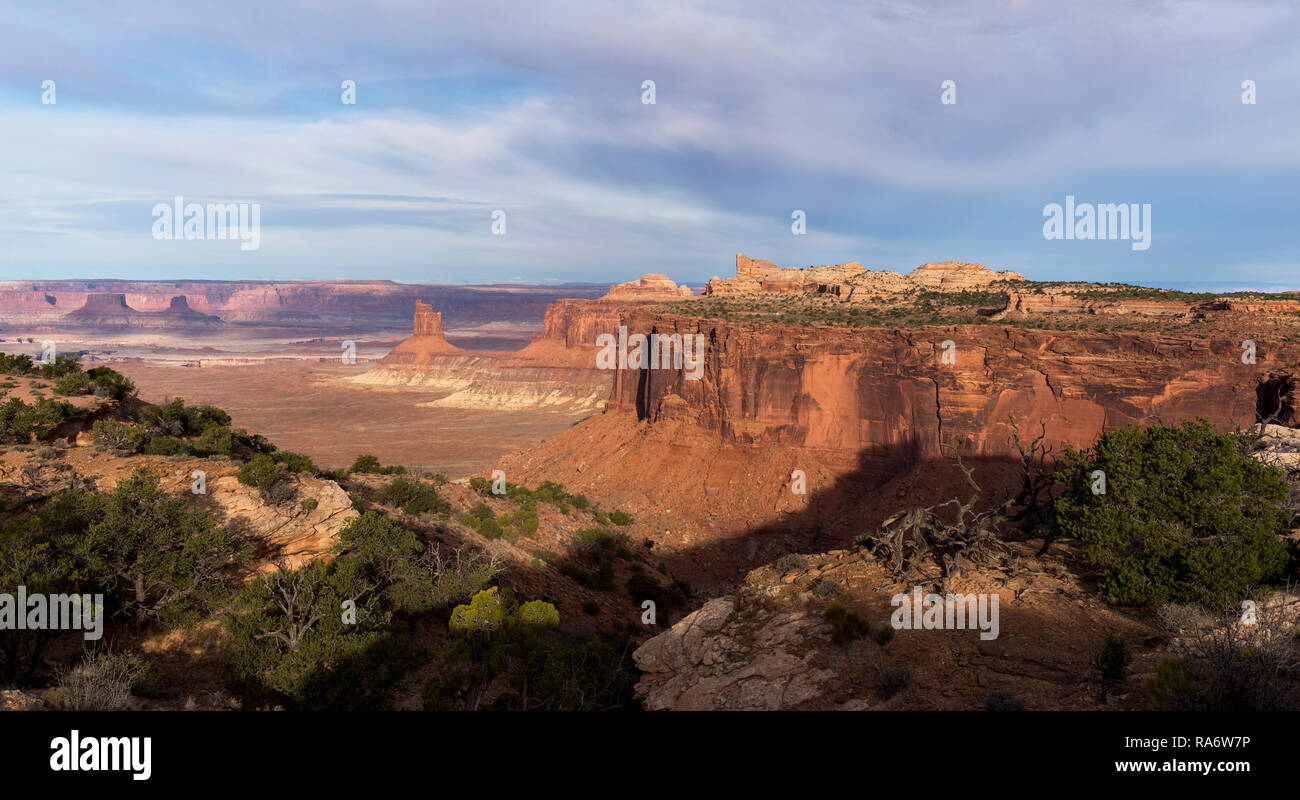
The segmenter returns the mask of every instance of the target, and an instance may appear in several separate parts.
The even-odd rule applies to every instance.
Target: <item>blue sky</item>
[[[72,3],[0,4],[0,278],[383,278],[412,282],[614,282],[653,270],[693,284],[732,272],[737,251],[790,266],[856,261],[903,272],[927,261],[969,260],[1047,280],[1083,279],[1156,285],[1300,289],[1300,8],[1290,2],[1051,2],[769,3],[583,2],[464,4],[377,2]],[[1043,207],[1070,194],[1080,202],[1152,204],[1152,247],[1135,252],[1123,241],[1048,241],[1042,236]],[[261,247],[245,252],[233,241],[154,240],[152,208],[179,195],[193,202],[261,203]],[[790,233],[795,208],[807,213],[807,235]],[[506,211],[507,233],[492,235],[492,211]],[[341,103],[343,80],[356,81],[356,105]],[[1242,81],[1255,81],[1258,102],[1242,104]],[[644,80],[656,81],[656,104],[641,103]],[[956,82],[956,105],[940,102],[945,80]],[[41,103],[45,80],[56,82],[56,104]]]

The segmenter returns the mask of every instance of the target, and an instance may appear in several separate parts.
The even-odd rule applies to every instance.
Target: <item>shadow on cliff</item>
[[[859,452],[857,468],[810,494],[802,509],[777,513],[780,517],[764,523],[709,534],[706,541],[670,550],[655,548],[654,554],[668,574],[688,580],[696,590],[714,591],[742,579],[747,571],[771,562],[787,553],[812,553],[848,548],[856,537],[877,532],[884,521],[897,512],[919,506],[931,506],[951,500],[968,501],[974,491],[953,458],[922,457],[919,445],[915,441],[890,448],[873,448]],[[1023,474],[1019,458],[963,455],[963,462],[981,488],[978,510],[997,505],[1019,489]],[[773,487],[773,493],[792,490],[788,487]]]

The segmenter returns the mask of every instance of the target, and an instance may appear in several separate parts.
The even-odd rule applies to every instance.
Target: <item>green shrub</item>
[[[320,474],[320,470],[311,458],[306,455],[288,451],[276,451],[273,458],[285,467],[288,471],[316,476]]]
[[[31,357],[25,354],[17,354],[13,355],[0,353],[0,373],[15,375],[29,375],[35,373],[37,368]]]
[[[1290,560],[1281,536],[1287,533],[1287,514],[1279,507],[1289,490],[1281,472],[1241,454],[1234,436],[1216,433],[1209,422],[1202,420],[1177,426],[1104,432],[1090,451],[1068,450],[1058,480],[1067,486],[1055,505],[1061,531],[1083,543],[1083,557],[1103,572],[1098,587],[1117,604],[1150,606],[1170,602],[1217,605],[1247,596],[1250,589],[1279,579]],[[1105,472],[1105,494],[1092,493],[1093,471]]]
[[[876,629],[873,635],[874,642],[883,647],[892,642],[896,635],[896,631],[890,624],[885,624]]]
[[[195,440],[193,448],[196,453],[203,455],[231,455],[234,449],[234,435],[228,427],[214,424],[207,425]]]
[[[189,445],[182,439],[164,436],[150,438],[144,448],[144,453],[152,455],[163,455],[168,456],[186,454],[190,451]],[[143,437],[143,431],[139,431]]]
[[[318,501],[314,498],[306,498],[300,501],[300,506],[304,512],[309,513],[319,507]]]
[[[240,468],[236,478],[242,484],[265,490],[270,488],[280,477],[279,467],[270,455],[261,454],[254,457]]]
[[[66,396],[77,396],[85,394],[90,387],[90,379],[84,372],[67,373],[55,381],[54,388],[55,394]]]
[[[39,439],[46,437],[63,421],[75,413],[73,406],[66,402],[43,398],[30,405],[17,398],[9,398],[0,407],[0,440],[16,441],[25,443],[30,441],[32,437]]]
[[[634,523],[634,516],[625,512],[616,510],[609,513],[608,517],[609,523],[619,526],[626,526]]]
[[[91,382],[91,390],[95,395],[110,397],[120,402],[136,394],[136,387],[133,381],[115,370],[108,367],[96,367],[86,372]]]
[[[401,507],[406,514],[415,515],[432,512],[437,513],[450,510],[450,504],[442,498],[431,484],[420,481],[414,481],[399,476],[376,492],[373,498],[375,502],[386,505]]]
[[[406,468],[399,465],[386,467],[382,466],[378,458],[370,454],[357,455],[348,471],[352,473],[365,474],[406,474]]]
[[[1132,662],[1132,657],[1128,643],[1121,637],[1112,633],[1107,636],[1095,661],[1094,665],[1101,675],[1102,697],[1105,698],[1110,689],[1120,687],[1127,678],[1128,668]]]
[[[68,354],[60,354],[51,362],[43,363],[40,368],[41,377],[48,380],[56,380],[72,375],[81,373],[82,369],[77,356]]]
[[[849,609],[839,602],[831,602],[824,611],[824,618],[832,625],[832,641],[837,644],[844,644],[867,635],[870,631],[869,623],[856,611]]]
[[[98,420],[93,423],[91,430],[92,441],[96,444],[113,449],[134,452],[139,451],[144,445],[147,438],[145,432],[137,426],[110,420]]]
[[[890,668],[884,670],[878,680],[876,689],[877,695],[881,700],[887,700],[911,686],[913,681],[912,670],[905,668]]]
[[[1147,680],[1146,687],[1148,696],[1156,707],[1168,710],[1195,710],[1203,705],[1205,690],[1195,675],[1189,663],[1185,659],[1175,657],[1163,659],[1157,670],[1157,674]]]

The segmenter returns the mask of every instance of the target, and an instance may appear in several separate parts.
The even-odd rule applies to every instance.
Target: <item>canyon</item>
[[[689,380],[682,370],[621,369],[615,372],[605,410],[552,440],[503,458],[497,466],[522,483],[550,480],[600,495],[657,521],[667,541],[718,567],[750,568],[792,548],[843,546],[915,497],[947,497],[962,486],[944,467],[958,453],[995,487],[1001,488],[1020,456],[1016,444],[1040,435],[1057,458],[1067,446],[1087,448],[1101,431],[1204,417],[1226,432],[1271,416],[1290,426],[1296,374],[1300,374],[1300,321],[1281,300],[1255,300],[1249,313],[1235,299],[1218,303],[1109,294],[1104,301],[1080,300],[1081,287],[1041,293],[1017,275],[959,262],[923,266],[906,275],[867,276],[855,263],[790,272],[737,256],[738,277],[710,282],[704,299],[631,309],[621,316],[630,333],[702,335],[707,343],[702,380]],[[926,291],[941,293],[926,325],[823,324],[816,321],[836,285],[860,291],[870,277],[874,297],[891,284],[906,305]],[[989,286],[1004,287],[1005,298],[990,295],[988,309],[955,309],[945,325],[944,297]],[[776,297],[770,318],[756,318],[752,298]],[[782,319],[808,309],[811,318],[792,325]],[[807,491],[795,491],[796,472]]]

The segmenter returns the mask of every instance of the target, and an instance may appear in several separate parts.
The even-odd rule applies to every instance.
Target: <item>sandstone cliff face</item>
[[[997,319],[1010,315],[1046,314],[1062,312],[1071,312],[1093,314],[1135,314],[1149,316],[1177,317],[1189,315],[1193,311],[1187,303],[1175,300],[1119,298],[1112,299],[1096,299],[1058,293],[1019,293],[1013,292],[1008,294],[1007,305],[993,318]]]
[[[1253,423],[1261,388],[1273,373],[1294,373],[1300,363],[1300,347],[1246,332],[1237,337],[1184,333],[1055,331],[984,325],[898,329],[747,325],[638,310],[624,316],[629,330],[649,334],[702,334],[707,342],[702,380],[689,380],[683,370],[618,370],[605,414],[552,441],[503,460],[502,467],[528,484],[550,479],[637,510],[674,509],[704,516],[728,513],[735,524],[758,524],[804,507],[808,500],[789,491],[791,471],[806,471],[809,496],[850,473],[870,487],[921,461],[948,458],[952,447],[971,457],[1013,457],[1012,421],[1026,434],[1044,424],[1047,442],[1060,454],[1063,445],[1088,446],[1102,430],[1205,416],[1225,430]],[[1242,364],[1241,339],[1256,340],[1257,363]]]

